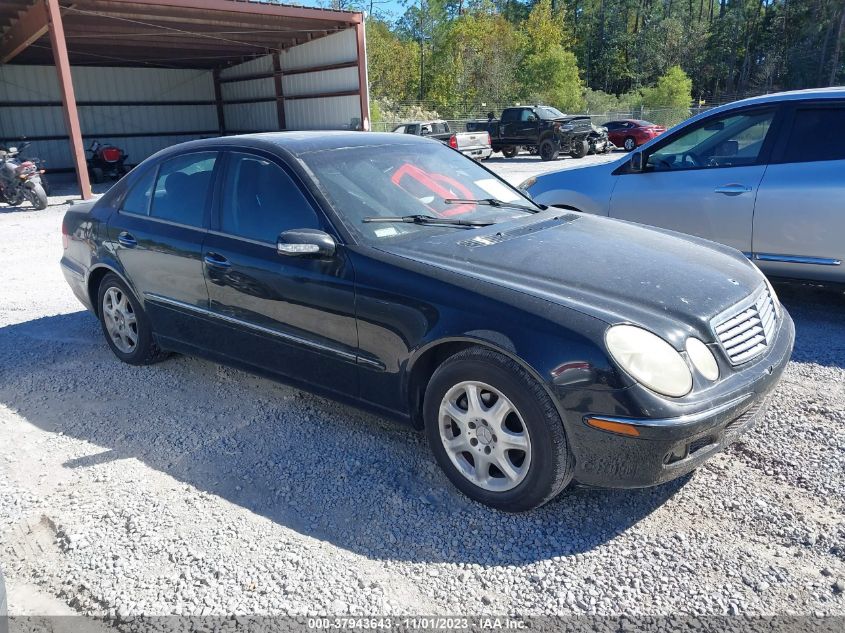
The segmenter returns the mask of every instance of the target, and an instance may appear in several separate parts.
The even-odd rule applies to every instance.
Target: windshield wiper
[[[410,223],[422,225],[443,226],[453,226],[471,228],[483,227],[492,225],[494,222],[485,221],[465,220],[446,218],[440,218],[432,216],[418,214],[416,215],[394,216],[373,216],[363,218],[362,222],[367,223]]]
[[[535,208],[520,204],[502,201],[494,198],[474,199],[449,198],[444,200],[445,204],[473,204],[484,205],[499,208],[504,208],[517,209],[535,213],[539,210],[543,210],[543,207],[539,205]]]

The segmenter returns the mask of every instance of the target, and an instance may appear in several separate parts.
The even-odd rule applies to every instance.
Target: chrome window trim
[[[154,293],[144,293],[145,299],[191,311],[201,315],[209,317],[275,337],[323,352],[329,353],[354,363],[358,362],[358,355],[338,348],[320,343],[301,337],[252,323],[207,309],[196,306]]]
[[[753,257],[756,260],[762,261],[777,262],[820,265],[831,266],[837,266],[841,265],[841,260],[834,258],[789,255],[772,253],[755,253]]]
[[[140,218],[176,227],[199,231],[207,234],[208,230],[201,226],[189,225],[151,216],[120,210],[118,214],[122,215]]]

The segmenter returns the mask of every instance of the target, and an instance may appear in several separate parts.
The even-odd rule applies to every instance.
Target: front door
[[[770,107],[722,114],[701,121],[648,148],[643,157],[644,170],[640,172],[623,171],[619,176],[610,200],[610,217],[671,229],[725,244],[750,254],[755,197],[766,167],[776,109]]]
[[[761,183],[755,208],[753,246],[755,260],[765,273],[777,276],[845,282],[845,102],[832,101],[797,104],[789,109],[784,133],[774,150],[772,160]]]
[[[208,301],[201,252],[209,216],[212,184],[218,153],[206,151],[179,155],[149,168],[137,178],[124,198],[118,212],[112,215],[108,225],[109,240],[134,287],[135,293],[143,303],[157,336],[197,344],[201,331],[195,327],[194,315],[196,308],[206,308]]]
[[[253,152],[227,152],[220,195],[212,227],[203,247],[203,264],[207,281],[212,319],[218,332],[217,350],[232,358],[269,369],[294,381],[347,395],[357,395],[357,336],[353,271],[342,245],[328,260],[279,255],[276,246],[277,237],[282,231],[305,228],[331,231],[327,222],[290,172],[273,158]]]

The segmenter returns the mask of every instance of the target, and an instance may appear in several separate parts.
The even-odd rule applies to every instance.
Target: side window
[[[151,167],[137,180],[124,198],[121,210],[130,213],[144,215],[149,214],[150,202],[157,171],[155,167]]]
[[[393,133],[405,133],[406,127],[405,125],[399,125],[401,126],[397,126],[393,131]]]
[[[845,104],[841,106],[797,109],[781,162],[801,162],[845,160]]]
[[[510,122],[518,120],[520,110],[512,108],[511,109],[507,109],[503,111],[501,119],[502,122]]]
[[[520,120],[523,122],[528,122],[536,119],[533,112],[527,109],[521,110]]]
[[[150,212],[151,216],[191,226],[201,227],[208,202],[208,194],[211,186],[213,170],[217,157],[217,152],[202,152],[178,156],[161,164],[155,186]]]
[[[280,166],[259,156],[242,153],[231,153],[223,187],[223,201],[221,223],[221,230],[228,234],[261,241],[274,243],[279,234],[285,230],[303,228],[320,228],[317,215],[296,184]]]
[[[660,171],[743,166],[756,164],[774,116],[774,109],[740,113],[707,120],[694,126],[689,130],[664,145],[648,156],[647,165],[651,171]]]

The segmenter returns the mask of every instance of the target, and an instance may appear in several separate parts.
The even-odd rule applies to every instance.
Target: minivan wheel
[[[124,362],[134,365],[145,365],[163,360],[168,354],[162,351],[155,342],[148,319],[139,303],[127,286],[117,275],[110,273],[105,276],[100,284],[98,292],[98,313],[103,331],[108,344],[116,356]]]
[[[629,136],[624,139],[623,146],[625,150],[629,152],[634,150],[637,146],[636,142],[634,138]]]
[[[485,348],[473,347],[452,356],[437,369],[429,382],[424,401],[424,415],[427,438],[437,462],[454,485],[473,500],[504,511],[517,512],[533,509],[552,499],[571,481],[574,461],[559,414],[542,386],[520,365],[506,356]]]

